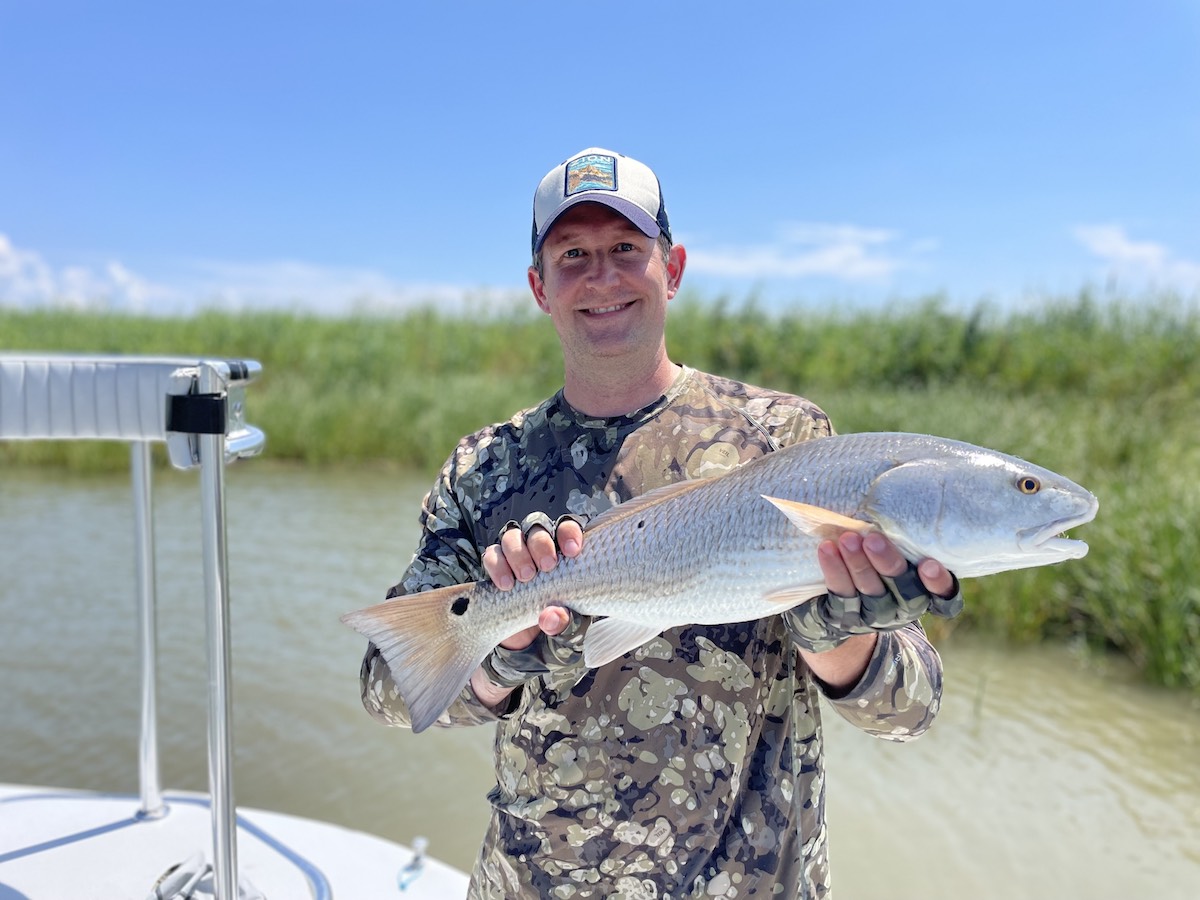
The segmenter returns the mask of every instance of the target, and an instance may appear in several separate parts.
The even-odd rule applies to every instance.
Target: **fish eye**
[[[1026,475],[1018,478],[1016,484],[1021,493],[1028,495],[1036,494],[1041,490],[1041,483],[1039,479],[1030,475]]]

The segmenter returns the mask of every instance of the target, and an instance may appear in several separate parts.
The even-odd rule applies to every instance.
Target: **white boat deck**
[[[206,795],[166,793],[167,814],[157,819],[139,819],[137,797],[6,784],[0,784],[0,900],[148,900],[156,882],[170,867],[202,852],[211,860],[212,820]],[[413,850],[372,835],[321,822],[258,809],[238,809],[238,872],[269,900],[303,900],[310,897],[343,900],[403,900],[453,900],[466,895],[467,875],[428,857],[404,890],[400,889],[401,874],[414,858]]]

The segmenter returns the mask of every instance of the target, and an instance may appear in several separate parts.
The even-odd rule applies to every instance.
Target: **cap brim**
[[[638,205],[624,198],[610,193],[597,191],[598,192],[579,194],[565,200],[543,224],[534,244],[534,253],[539,252],[547,235],[559,217],[575,205],[586,202],[597,203],[608,207],[620,213],[639,229],[645,235],[652,238],[658,238],[661,230],[656,220]]]

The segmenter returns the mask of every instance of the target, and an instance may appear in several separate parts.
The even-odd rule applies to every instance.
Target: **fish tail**
[[[434,723],[457,697],[496,641],[466,623],[465,611],[472,605],[479,589],[474,582],[399,597],[342,616],[340,620],[375,644],[386,663],[409,711],[413,731],[419,733]]]

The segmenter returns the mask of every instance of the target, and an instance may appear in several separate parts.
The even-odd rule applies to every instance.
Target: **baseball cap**
[[[605,205],[622,214],[648,237],[657,238],[661,232],[670,239],[670,228],[658,178],[648,166],[636,160],[606,149],[592,147],[579,152],[558,165],[543,178],[535,194],[532,239],[533,254],[537,254],[551,226],[568,209],[581,202],[593,202]]]

